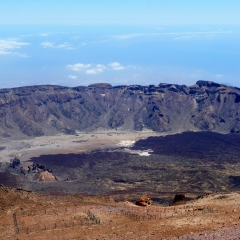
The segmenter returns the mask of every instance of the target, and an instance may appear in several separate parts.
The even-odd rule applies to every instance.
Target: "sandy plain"
[[[75,135],[67,135],[45,136],[32,138],[28,138],[20,140],[0,139],[0,146],[2,149],[0,152],[0,162],[8,162],[15,157],[19,157],[21,161],[27,161],[32,157],[36,157],[41,155],[52,154],[56,154],[63,153],[61,154],[76,153],[87,152],[95,150],[102,149],[121,147],[128,147],[136,141],[142,139],[144,139],[150,136],[163,136],[164,134],[151,131],[152,130],[144,130],[140,132],[130,131],[126,131],[100,130],[93,132],[79,132]]]

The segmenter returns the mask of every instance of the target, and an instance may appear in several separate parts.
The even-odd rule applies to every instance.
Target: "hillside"
[[[220,194],[213,194],[202,196],[183,205],[168,206],[166,207],[153,203],[153,205],[148,207],[140,207],[129,201],[115,201],[111,196],[95,197],[84,197],[80,195],[58,196],[45,195],[19,189],[7,188],[0,185],[0,238],[3,239],[109,239],[167,239],[185,235],[179,239],[238,239],[240,233],[239,220],[239,209],[240,193]],[[191,238],[186,236],[191,234]]]
[[[145,86],[133,85],[135,86],[119,86],[113,87],[108,84],[94,84],[87,87],[76,87],[72,88],[48,85],[42,86],[34,86],[0,90],[0,136],[5,138],[10,137],[15,138],[20,138],[28,136],[34,136],[53,135],[58,133],[75,134],[75,131],[89,131],[97,129],[124,129],[135,130],[150,129],[160,132],[175,132],[191,130],[205,130],[228,133],[240,133],[240,89],[205,81],[198,81],[195,85],[188,87],[184,85],[164,84]]]

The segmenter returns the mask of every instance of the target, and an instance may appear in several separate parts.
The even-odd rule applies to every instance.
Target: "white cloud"
[[[54,48],[65,49],[70,50],[75,49],[67,42],[66,42],[62,44],[55,44],[55,42],[42,42],[41,45],[43,48]]]
[[[74,37],[70,38],[76,40],[83,38],[80,36],[76,36]]]
[[[217,36],[223,34],[231,34],[234,32],[230,31],[193,31],[191,32],[163,32],[141,33],[129,34],[113,36],[112,38],[114,39],[121,40],[125,40],[138,37],[151,36],[171,35],[175,35],[176,37],[172,39],[177,40],[185,39],[198,38],[208,38]]]
[[[47,47],[51,48],[54,48],[54,43],[50,42],[45,42],[41,43],[41,46],[44,48],[49,48]]]
[[[191,39],[193,37],[191,36],[180,36],[182,37],[178,37],[174,38],[174,40],[187,39]]]
[[[106,66],[101,64],[97,64],[96,67],[96,69],[98,72],[102,72],[106,69],[108,68]]]
[[[95,75],[101,73],[102,73],[106,70],[110,70],[117,71],[123,70],[133,67],[131,68],[136,68],[133,66],[129,66],[131,65],[126,66],[122,66],[119,62],[113,62],[108,64],[108,68],[106,65],[100,64],[85,64],[79,63],[71,65],[67,65],[67,68],[73,71],[80,72],[84,72],[88,75]]]
[[[18,52],[14,52],[13,55],[15,55],[19,57],[25,58],[29,58],[30,56],[27,54],[23,54]]]
[[[76,78],[77,80],[77,76],[71,75],[67,76],[71,79],[75,80]]]
[[[43,33],[39,34],[39,36],[45,37],[51,35],[48,33]]]
[[[97,64],[94,68],[86,70],[86,74],[96,74],[101,73],[106,69],[108,68],[106,66],[101,64]]]
[[[148,36],[155,36],[160,34],[158,33],[138,33],[136,34],[129,34],[121,35],[113,36],[114,39],[123,40],[137,37]]]
[[[25,46],[30,45],[30,43],[22,42],[21,42],[16,39],[11,39],[1,40],[0,38],[0,55],[11,55],[9,54],[15,55],[21,57],[30,57],[26,54],[24,54],[14,51],[15,49],[19,49]]]
[[[91,75],[97,74],[99,72],[95,69],[88,69],[87,71],[86,69],[86,74]]]
[[[114,36],[115,39],[121,40],[137,37],[145,35],[143,34],[125,34],[127,35],[122,35]]]
[[[67,68],[69,68],[69,69],[77,72],[84,71],[85,71],[85,73],[89,75],[94,74],[102,73],[105,69],[106,69],[108,68],[104,65],[100,64],[95,65],[89,64],[76,63],[78,64],[68,65],[67,64]]]
[[[178,35],[180,36],[178,37],[172,38],[175,40],[187,39],[198,38],[212,38],[217,36],[221,34],[231,34],[234,32],[230,31],[202,31],[204,32],[198,31],[194,32],[190,32],[176,33],[177,32],[173,33],[167,33],[165,34]]]
[[[67,64],[67,68],[69,68],[71,70],[78,72],[78,71],[82,71],[91,67],[91,64],[87,64],[77,63],[78,64],[68,65]]]
[[[218,78],[223,78],[225,76],[221,74],[216,74],[215,77]]]
[[[195,38],[208,38],[217,36],[223,34],[231,34],[234,32],[230,31],[224,31],[218,30],[220,31],[201,31],[183,32],[159,32],[153,33],[155,32],[149,33],[141,33],[129,34],[113,36],[112,38],[114,39],[121,40],[125,40],[138,37],[151,36],[171,35],[175,35],[176,37],[172,39],[177,40]]]
[[[121,66],[121,64],[117,62],[112,62],[114,63],[110,63],[109,65],[113,70],[117,70],[117,71],[126,69],[126,67]]]

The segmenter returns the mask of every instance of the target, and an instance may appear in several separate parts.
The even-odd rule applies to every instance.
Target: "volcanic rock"
[[[89,87],[102,88],[110,88],[113,86],[111,84],[107,83],[93,83],[95,84],[91,84],[87,87],[91,88]]]
[[[143,198],[139,198],[136,202],[136,205],[141,206],[150,206],[154,203],[153,202],[150,197],[141,197]]]
[[[9,167],[14,168],[18,167],[21,163],[19,159],[15,157],[12,161]]]
[[[182,204],[186,203],[186,198],[184,194],[176,194],[173,201],[173,204]]]
[[[37,176],[37,180],[41,182],[51,181],[55,181],[56,180],[55,176],[51,173],[47,171],[46,171],[39,173]]]
[[[201,80],[192,86],[179,85],[175,84],[164,84],[144,86],[139,85],[121,86],[114,86],[104,83],[93,84],[88,87],[79,86],[73,88],[49,85],[24,87],[9,89],[0,89],[0,137],[5,137],[21,138],[26,136],[31,136],[54,135],[59,133],[70,134],[74,134],[78,131],[92,131],[100,128],[109,129],[124,129],[140,131],[146,129],[150,129],[160,132],[199,131],[212,131],[224,133],[240,133],[240,89],[208,81]]]

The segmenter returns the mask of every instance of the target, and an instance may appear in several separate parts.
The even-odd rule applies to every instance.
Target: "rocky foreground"
[[[87,130],[92,131],[96,129],[124,129],[141,131],[145,128],[160,132],[179,132],[191,130],[205,130],[228,133],[240,133],[240,89],[224,85],[206,81],[198,81],[195,85],[190,86],[171,84],[164,84],[144,86],[137,85],[127,86],[119,86],[113,87],[109,84],[94,84],[87,87],[76,87],[72,88],[46,85],[42,86],[34,86],[0,90],[0,136],[6,138],[10,137],[19,139],[25,136],[34,136],[53,135],[59,133],[70,134],[74,134],[78,131]]]
[[[183,236],[172,238],[170,239],[173,240],[181,239],[184,240],[190,239],[199,240],[211,240],[215,239],[228,240],[239,240],[240,238],[240,224],[236,224],[235,226],[224,228],[212,231],[199,234],[192,234],[187,236]]]
[[[109,239],[239,239],[240,225],[239,226],[240,210],[240,193],[220,194],[212,194],[201,196],[196,200],[188,201],[184,205],[163,206],[155,204],[143,207],[134,205],[134,202],[124,201],[116,201],[113,196],[84,197],[80,195],[56,196],[39,194],[29,191],[25,191],[20,189],[8,188],[0,185],[0,238],[3,239]]]

